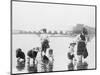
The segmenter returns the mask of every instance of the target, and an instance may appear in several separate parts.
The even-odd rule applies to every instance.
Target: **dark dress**
[[[85,42],[78,42],[78,46],[77,55],[83,55],[83,53],[86,47]]]
[[[82,41],[79,41],[77,47],[77,55],[83,55],[85,50],[86,50],[86,46],[85,42],[86,40],[85,36],[81,34],[80,37]]]

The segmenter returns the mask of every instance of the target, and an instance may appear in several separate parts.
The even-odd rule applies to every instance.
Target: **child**
[[[28,51],[27,55],[28,57],[28,62],[30,65],[30,58],[33,59],[33,64],[35,64],[36,58],[39,50],[38,46],[37,48],[34,48]]]
[[[41,41],[41,43],[42,53],[43,51],[46,56],[46,49],[49,48],[49,40],[48,36],[47,31],[46,29],[42,29],[43,32],[40,37]]]
[[[83,28],[81,32],[76,38],[77,48],[77,52],[78,62],[81,63],[82,63],[87,56],[88,56],[88,52],[86,46],[89,40],[88,38],[87,40],[88,36],[88,32],[86,28]]]
[[[53,50],[51,49],[49,49],[49,59],[52,63],[54,61],[53,54]]]
[[[70,43],[68,55],[68,57],[71,61],[72,64],[75,56],[74,53],[74,48],[76,44],[77,43]]]
[[[53,66],[54,60],[53,49],[49,49],[49,56],[48,54],[49,62],[49,66],[48,64],[49,68],[49,72],[53,71]]]
[[[21,50],[23,49],[18,48],[16,51],[16,54],[17,62],[25,62],[25,53]]]

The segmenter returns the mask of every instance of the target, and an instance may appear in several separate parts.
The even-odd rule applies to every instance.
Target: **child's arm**
[[[86,39],[85,43],[87,44],[89,41],[89,37],[87,36],[86,35]]]
[[[81,35],[77,35],[74,41],[76,43],[81,39],[80,36]]]

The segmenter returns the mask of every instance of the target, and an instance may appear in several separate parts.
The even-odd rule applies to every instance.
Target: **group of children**
[[[49,52],[50,57],[49,55],[50,58],[53,54],[53,49],[50,49],[48,37],[46,33],[47,33],[46,29],[42,29],[42,33],[43,34],[39,35],[41,43],[41,47],[40,48],[38,47],[32,49],[28,51],[27,55],[29,58],[27,59],[32,58],[34,59],[32,60],[35,60],[39,51],[41,52],[41,57],[42,55],[44,60],[47,56],[48,57],[47,55]],[[16,50],[17,52],[16,51],[16,56],[18,59],[18,60],[22,59],[25,60],[25,55],[23,51],[22,52],[22,48],[21,50],[20,48]],[[35,62],[36,61],[32,62],[35,63]],[[48,53],[47,53],[47,52],[48,52]]]
[[[39,54],[41,54],[42,51],[41,51],[39,47],[35,47],[37,48],[34,48],[28,51],[27,53],[27,57],[28,61],[27,59],[28,63],[30,63],[31,58],[33,62],[33,64],[35,64],[37,59],[35,58],[37,58]],[[47,62],[49,61],[47,60],[52,61],[53,55],[53,49],[48,48],[46,54],[42,54],[42,56],[40,55],[43,61]],[[18,48],[16,51],[16,54],[17,62],[25,62],[26,61],[25,54],[22,50],[23,49]]]
[[[87,48],[86,47],[87,41],[86,37],[87,33],[83,28],[83,30],[78,36],[75,42],[70,43],[68,54],[67,54],[69,59],[71,62],[72,63],[75,65],[78,65],[76,64],[81,62],[82,64],[82,59],[87,57],[88,55]],[[43,34],[40,36],[41,38],[40,37],[41,41],[41,48],[37,47],[38,48],[33,48],[32,50],[28,51],[27,56],[28,56],[28,60],[29,62],[31,57],[33,60],[33,65],[35,63],[36,59],[38,53],[40,52],[42,57],[42,61],[46,64],[49,62],[50,62],[54,61],[53,56],[53,51],[54,50],[50,49],[49,42],[46,29],[41,30],[43,31]],[[15,56],[18,58],[18,62],[20,59],[23,59],[25,63],[25,55],[22,51],[21,49],[17,49],[20,51],[17,51],[17,55]],[[75,48],[76,45],[77,46],[77,50],[76,52],[74,48]]]

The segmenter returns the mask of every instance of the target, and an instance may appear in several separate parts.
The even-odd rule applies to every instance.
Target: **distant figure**
[[[77,51],[78,61],[82,63],[82,58],[86,58],[88,56],[87,47],[86,49],[87,40],[86,36],[88,33],[83,27],[83,30],[79,36],[77,38]]]
[[[27,55],[28,57],[28,63],[30,63],[30,59],[33,59],[33,64],[35,64],[36,59],[38,51],[39,51],[39,50],[38,46],[37,48],[33,48],[32,50],[28,51]]]
[[[25,55],[23,51],[21,51],[23,50],[19,48],[16,50],[16,54],[17,62],[25,62]]]
[[[43,32],[40,36],[41,40],[41,43],[42,52],[43,54],[43,51],[46,56],[46,52],[47,48],[51,47],[49,45],[49,41],[47,31],[46,29],[42,29],[42,33]]]

